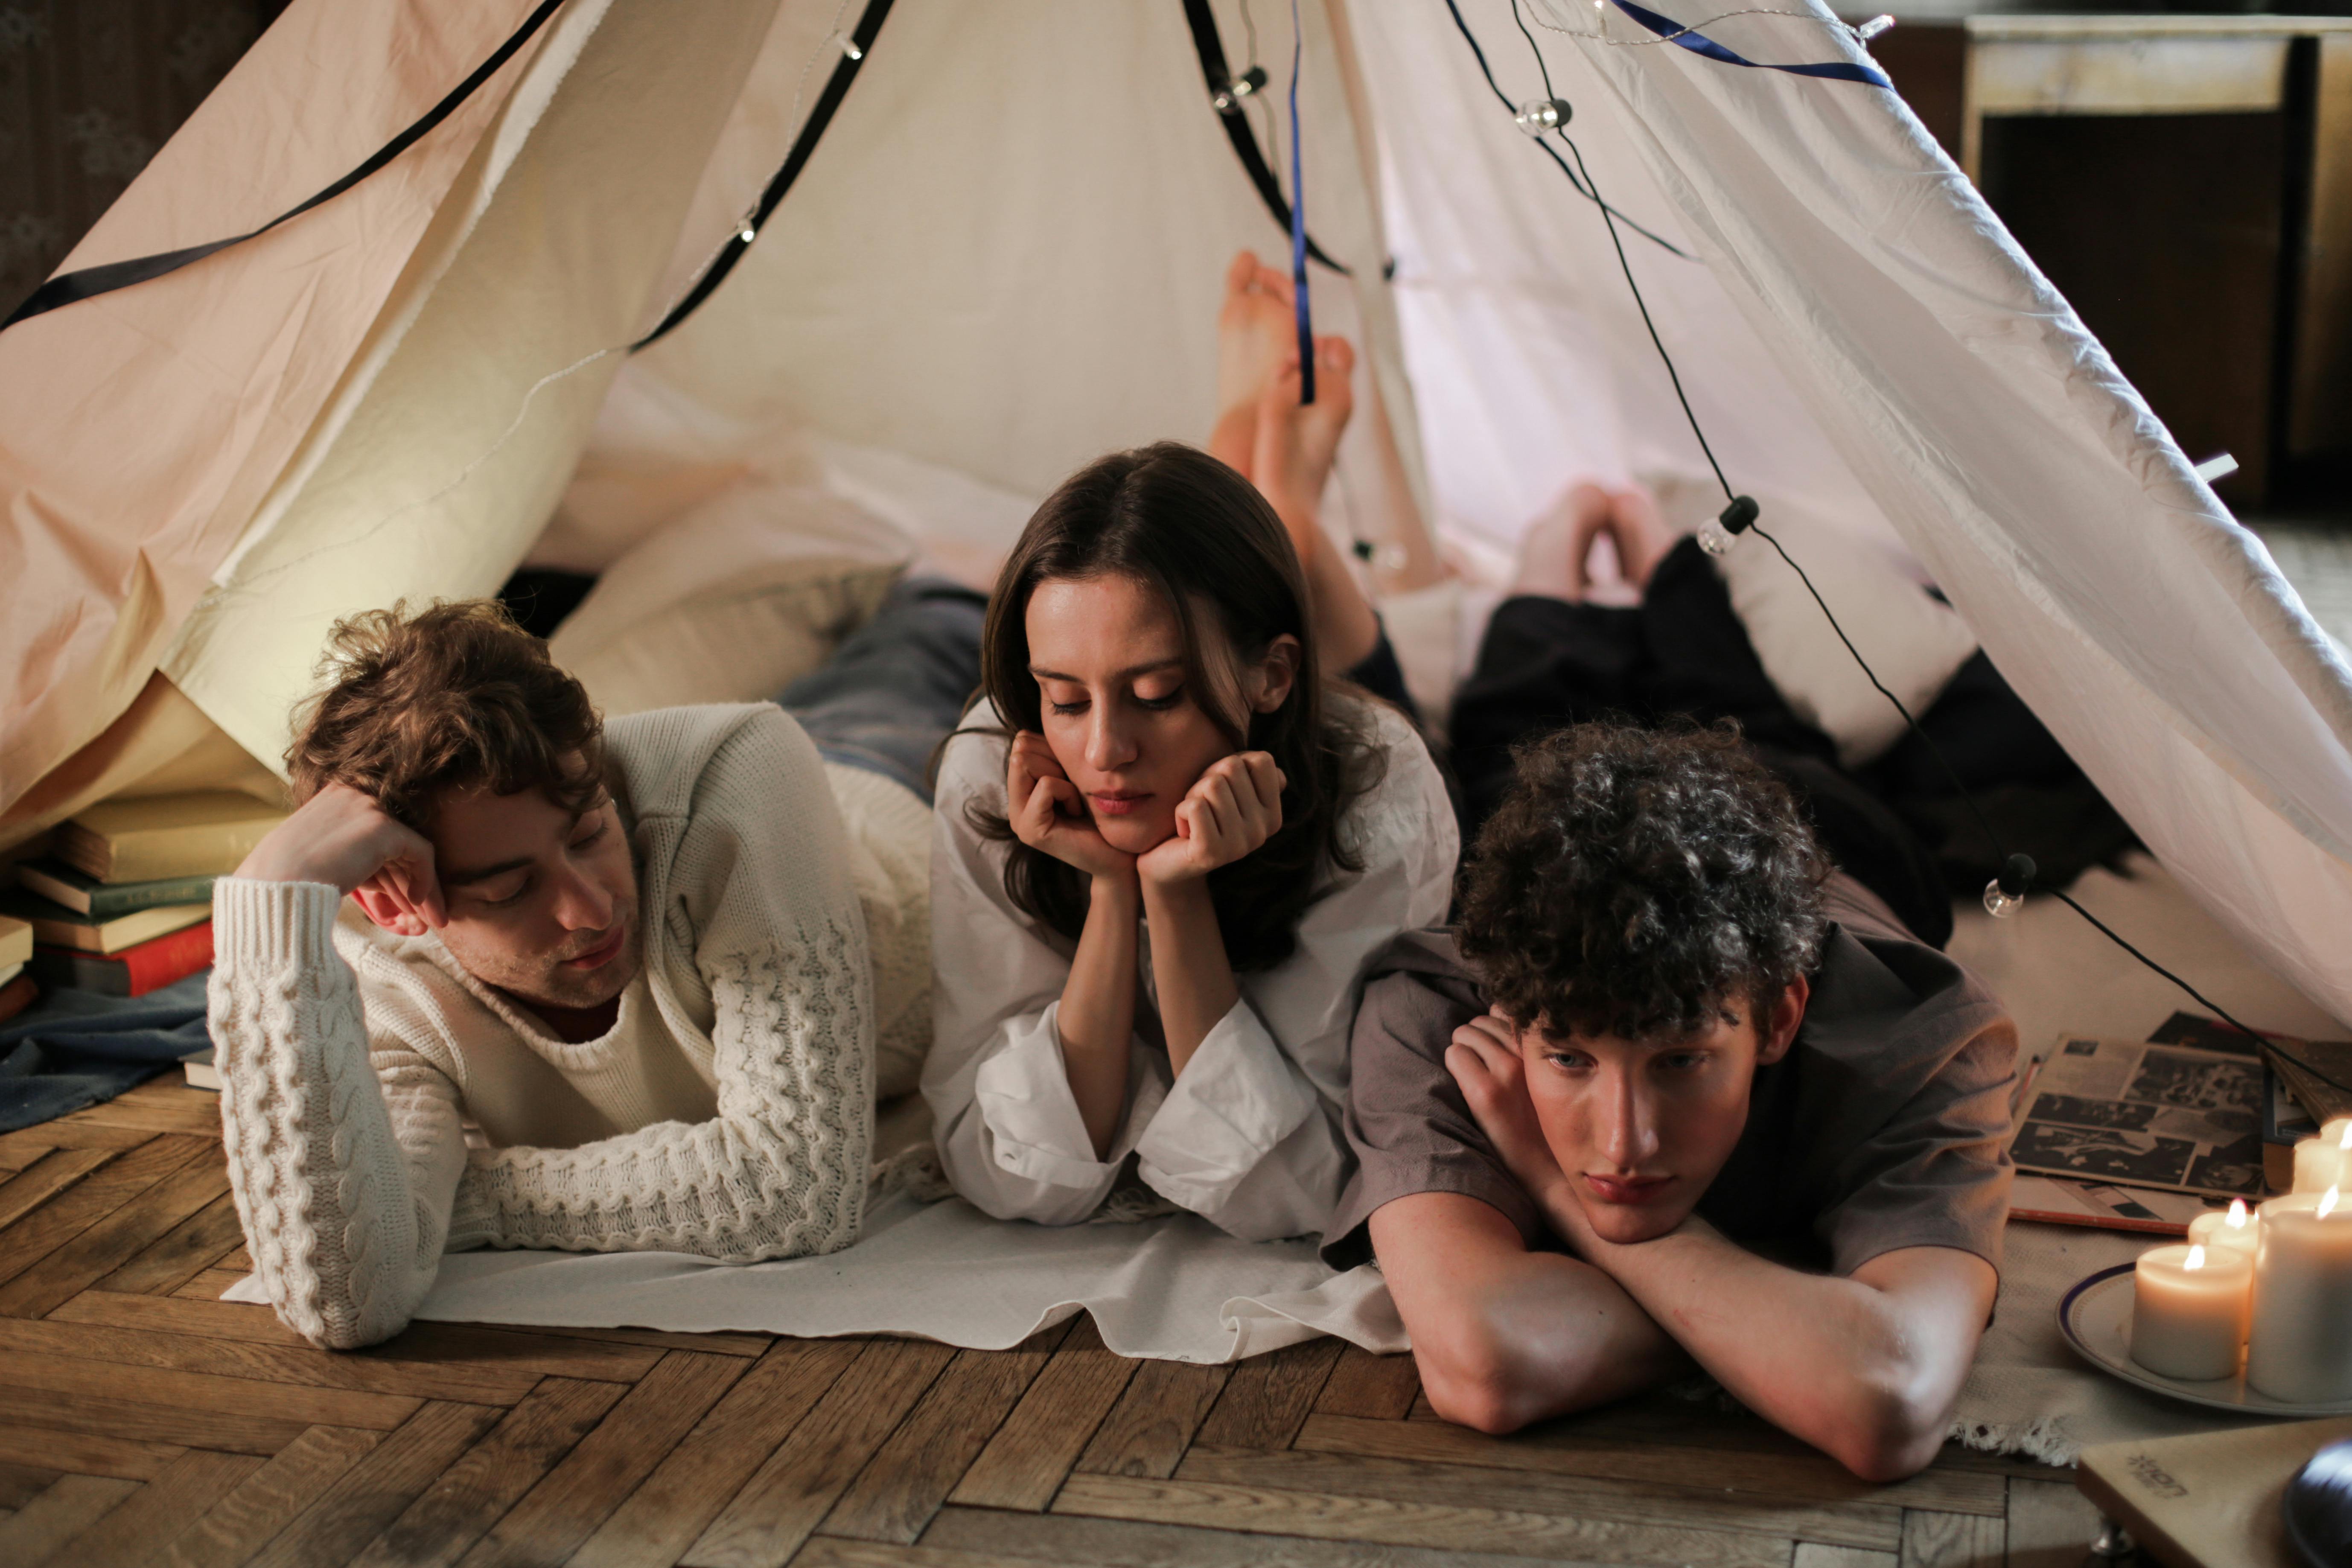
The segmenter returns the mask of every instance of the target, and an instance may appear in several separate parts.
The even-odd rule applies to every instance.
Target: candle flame
[[[2323,1218],[2329,1215],[2337,1205],[2339,1199],[2339,1187],[2332,1184],[2321,1197],[2316,1208],[2316,1215]]]
[[[2352,1151],[2352,1120],[2347,1120],[2339,1142],[2339,1148],[2346,1151]]]
[[[2232,1229],[2242,1228],[2248,1224],[2249,1215],[2247,1205],[2242,1198],[2232,1198],[2225,1223]]]
[[[2183,1266],[2186,1270],[2193,1271],[2204,1268],[2206,1262],[2206,1250],[2202,1245],[2191,1245]]]

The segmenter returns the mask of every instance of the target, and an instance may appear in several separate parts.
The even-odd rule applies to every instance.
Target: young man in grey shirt
[[[1343,1267],[1376,1253],[1412,1338],[1426,1393],[1440,1415],[1491,1433],[1605,1402],[1699,1366],[1752,1409],[1874,1481],[1912,1474],[1936,1455],[1992,1303],[2011,1171],[2004,1149],[2017,1037],[2002,1005],[1962,969],[1908,933],[1877,899],[1829,866],[1789,793],[1728,729],[1664,732],[1588,723],[1523,749],[1511,791],[1481,835],[1466,878],[1459,928],[1408,934],[1375,965],[1352,1035],[1349,1138],[1361,1163],[1326,1237],[1325,1256]]]

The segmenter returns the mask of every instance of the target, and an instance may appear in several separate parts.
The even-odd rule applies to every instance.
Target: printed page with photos
[[[2260,1127],[2263,1073],[2255,1058],[2181,1046],[2064,1037],[2040,1068],[2013,1134],[2011,1153],[2021,1173],[2219,1196],[2259,1197],[2263,1175]]]

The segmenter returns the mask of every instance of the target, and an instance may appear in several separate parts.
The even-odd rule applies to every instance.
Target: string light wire
[[[2001,860],[2010,859],[2005,845],[1950,763],[1901,700],[1883,683],[1853,642],[1810,577],[1775,537],[1753,521],[1744,530],[1763,539],[1796,574],[1850,656],[1875,690],[1890,703],[1929,753]],[[1570,151],[1582,183],[1572,174],[1570,181],[1600,209],[1628,287],[1692,431],[1727,500],[1738,499],[1688,400],[1673,361],[1657,331],[1615,226],[1620,214],[1601,197],[1579,147],[1563,125],[1551,130]],[[2250,1038],[2260,1041],[2263,1036],[2203,994],[2185,979],[2147,955],[2061,889],[2043,889],[2127,954]],[[1508,109],[1512,102],[1496,82],[1476,41],[1454,0],[1446,3],[1495,94]],[[1510,0],[1512,16],[1535,57],[1548,99],[1556,97],[1539,45],[1521,16],[1518,0]],[[2335,1088],[2352,1093],[2352,1085],[2341,1082],[2298,1057],[2295,1065]]]

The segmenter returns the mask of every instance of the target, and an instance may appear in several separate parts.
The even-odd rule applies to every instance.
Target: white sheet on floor
[[[1092,1314],[1107,1346],[1124,1356],[1199,1363],[1234,1362],[1328,1332],[1376,1352],[1405,1349],[1403,1330],[1377,1271],[1366,1267],[1338,1275],[1320,1262],[1312,1242],[1239,1242],[1190,1214],[1128,1224],[1050,1227],[991,1220],[958,1198],[923,1204],[899,1193],[879,1202],[856,1246],[829,1256],[736,1267],[671,1252],[590,1255],[520,1251],[451,1254],[417,1315],[422,1320],[584,1327],[637,1327],[676,1331],[754,1331],[810,1337],[878,1333],[912,1335],[970,1348],[1004,1349],[1083,1309]],[[226,1300],[265,1301],[251,1278],[226,1292]]]

